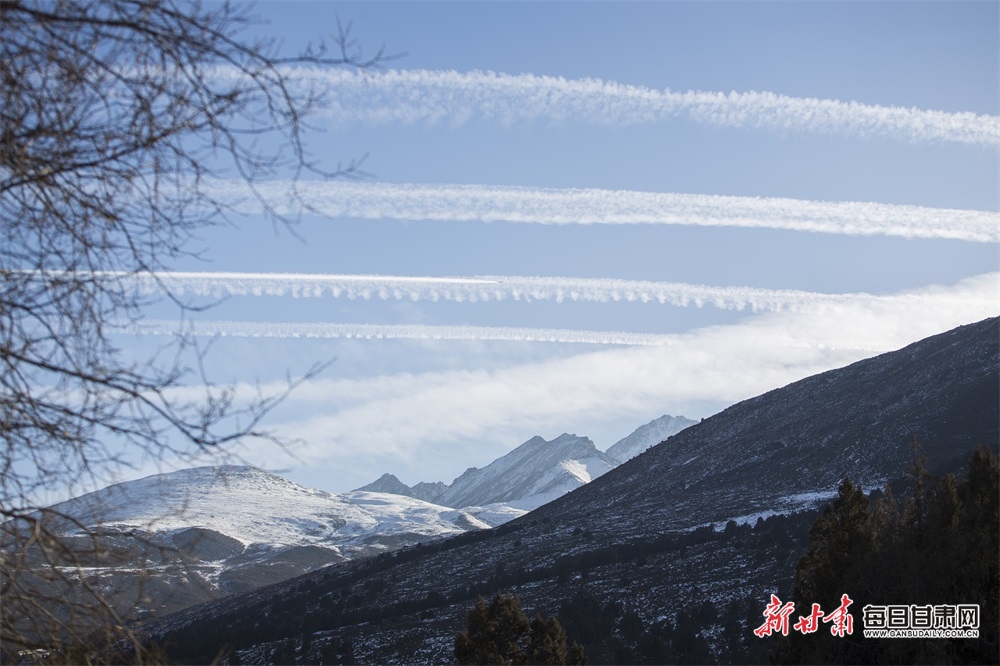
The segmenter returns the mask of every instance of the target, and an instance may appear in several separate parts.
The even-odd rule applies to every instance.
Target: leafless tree
[[[214,195],[207,183],[216,176],[235,173],[256,193],[255,184],[278,175],[298,179],[360,175],[359,160],[327,170],[307,152],[308,116],[322,92],[298,86],[290,78],[289,65],[375,67],[388,57],[382,50],[368,58],[339,23],[329,49],[322,43],[290,58],[282,55],[280,45],[248,37],[256,19],[243,7],[169,0],[1,0],[0,9],[0,383],[0,570],[3,647],[27,649],[86,644],[64,611],[52,611],[53,601],[89,607],[108,628],[124,623],[104,596],[76,572],[77,557],[41,517],[37,497],[96,479],[130,459],[215,451],[243,437],[268,437],[259,421],[283,395],[262,395],[248,403],[237,400],[232,388],[207,388],[196,400],[175,391],[199,365],[182,361],[127,362],[111,336],[112,323],[140,320],[145,297],[136,287],[137,278],[154,281],[179,258],[199,253],[192,243],[198,230],[226,222],[229,202]],[[292,223],[258,194],[259,206],[278,224]],[[177,338],[176,359],[189,358],[191,340]]]

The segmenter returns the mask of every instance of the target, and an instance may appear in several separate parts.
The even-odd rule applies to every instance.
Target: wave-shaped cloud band
[[[207,336],[262,338],[295,338],[393,340],[489,341],[510,342],[542,342],[605,345],[648,346],[662,346],[672,344],[674,337],[669,335],[626,332],[517,327],[460,326],[451,325],[369,324],[314,322],[208,321],[201,320],[182,322],[152,319],[117,326],[118,331],[149,335],[164,335],[187,334]]]
[[[880,300],[888,297],[862,293],[844,294],[828,294],[796,290],[776,290],[742,286],[721,287],[694,284],[601,278],[501,276],[451,277],[424,277],[377,275],[294,274],[278,273],[174,272],[157,274],[156,279],[140,276],[133,277],[138,287],[148,293],[166,289],[177,295],[188,294],[218,298],[232,296],[346,297],[350,299],[475,302],[511,299],[519,301],[637,302],[666,304],[679,307],[708,306],[726,310],[775,311],[793,311],[821,304],[835,306],[839,304]]]

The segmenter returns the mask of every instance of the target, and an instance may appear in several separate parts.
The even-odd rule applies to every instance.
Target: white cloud
[[[291,213],[303,206],[327,217],[416,221],[507,222],[558,225],[624,225],[643,224],[764,228],[861,236],[882,235],[910,238],[934,238],[996,243],[1000,238],[996,212],[948,209],[866,202],[834,202],[773,198],[649,192],[584,188],[547,188],[446,184],[397,184],[336,181],[308,182],[275,181],[255,184],[258,193],[279,211]],[[217,180],[207,184],[213,195],[251,213],[258,210],[243,181]]]
[[[881,137],[912,142],[950,142],[996,148],[1000,132],[1000,119],[996,116],[872,105],[828,99],[796,98],[769,92],[728,92],[660,90],[595,79],[568,79],[530,74],[515,75],[477,71],[390,70],[375,74],[343,70],[298,68],[290,73],[303,84],[328,89],[325,111],[334,121],[376,124],[448,123],[460,124],[476,118],[504,124],[543,119],[559,122],[585,122],[615,126],[656,123],[679,117],[713,125]]]
[[[483,464],[534,434],[553,436],[563,429],[594,437],[600,446],[612,443],[602,436],[621,436],[647,419],[666,413],[700,416],[709,404],[716,409],[816,373],[903,346],[918,339],[999,313],[998,274],[967,279],[953,287],[932,287],[884,298],[816,302],[797,311],[750,315],[739,324],[701,329],[674,337],[674,345],[597,351],[562,359],[497,369],[481,358],[478,369],[312,382],[292,398],[303,411],[277,426],[279,432],[305,442],[295,450],[306,464],[298,478],[309,480],[308,466],[344,470],[340,483],[359,485],[372,479],[351,476],[352,469],[371,476],[375,467],[350,467],[366,460],[396,467],[380,471],[405,472],[411,483],[421,478],[449,480],[471,464]],[[307,403],[324,405],[324,414],[317,417]]]
[[[150,319],[130,324],[121,324],[118,330],[146,335],[172,335],[180,333],[208,336],[263,338],[354,338],[359,339],[456,340],[519,342],[543,342],[606,345],[655,346],[671,344],[674,336],[620,331],[599,331],[541,328],[429,325],[399,325],[310,322],[214,321],[201,320],[184,322]]]
[[[823,304],[834,306],[898,298],[864,294],[827,294],[797,290],[775,290],[741,286],[721,287],[694,284],[601,278],[505,276],[481,276],[465,278],[413,277],[378,275],[206,272],[166,272],[157,274],[157,281],[144,276],[134,277],[142,290],[153,292],[165,287],[176,295],[190,294],[215,297],[238,296],[346,297],[350,299],[419,300],[464,302],[497,301],[508,299],[529,301],[634,302],[667,304],[680,307],[709,306],[725,310],[778,311],[804,309]]]

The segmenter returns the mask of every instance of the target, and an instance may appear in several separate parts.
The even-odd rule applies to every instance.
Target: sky
[[[367,53],[401,54],[366,75],[346,69],[298,69],[294,80],[324,92],[306,141],[312,155],[331,168],[364,155],[368,179],[300,182],[306,212],[288,202],[289,181],[277,179],[261,187],[272,204],[300,217],[293,230],[276,227],[248,203],[235,173],[210,184],[239,210],[231,225],[203,232],[204,260],[181,261],[165,278],[178,295],[217,306],[183,316],[168,304],[150,309],[141,331],[118,336],[126,353],[142,355],[182,326],[192,326],[210,347],[205,370],[216,384],[235,383],[242,395],[278,389],[316,362],[333,361],[272,412],[264,426],[291,443],[283,449],[250,440],[232,450],[244,460],[303,484],[338,493],[357,488],[390,471],[406,483],[452,480],[470,466],[482,467],[537,434],[549,440],[566,431],[591,438],[601,450],[664,413],[703,419],[744,398],[1000,313],[1000,167],[1000,18],[996,2],[594,2],[349,3],[272,1],[258,4],[256,33],[278,39],[288,54],[335,32],[338,15]],[[128,471],[133,477],[190,463],[167,461]]]

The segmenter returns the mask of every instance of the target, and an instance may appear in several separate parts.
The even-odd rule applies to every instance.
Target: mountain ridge
[[[672,437],[669,446],[657,446],[616,468],[610,480],[625,484],[653,474],[662,480],[655,493],[644,496],[643,507],[658,515],[665,514],[656,506],[671,494],[674,515],[683,513],[681,507],[690,507],[695,524],[707,524],[745,513],[739,506],[741,499],[724,490],[737,480],[754,479],[753,487],[782,489],[759,495],[750,508],[768,510],[767,503],[819,491],[832,492],[845,476],[871,489],[887,481],[886,468],[902,472],[912,457],[915,438],[933,468],[956,459],[955,450],[967,451],[977,444],[997,446],[1000,404],[990,398],[998,394],[998,318],[991,318],[921,340],[903,348],[809,377],[735,404]],[[962,416],[973,416],[972,422],[991,424],[988,436],[979,439],[962,433]],[[694,498],[710,494],[713,500],[694,507]],[[962,446],[951,447],[942,440],[958,437]],[[787,468],[807,470],[808,474],[781,474]],[[577,497],[601,490],[583,488],[576,491]],[[851,385],[851,390],[836,392],[837,384]],[[913,404],[925,406],[923,413],[912,413]],[[567,498],[558,498],[550,508],[555,509]],[[783,459],[781,469],[768,462]]]
[[[685,618],[703,617],[690,636],[700,636],[705,650],[723,649],[714,637],[726,636],[747,660],[762,644],[749,633],[771,593],[786,597],[813,512],[847,475],[869,488],[903,476],[913,453],[910,442],[916,437],[933,470],[956,471],[976,444],[996,449],[1000,440],[1000,327],[995,317],[922,340],[900,350],[807,378],[742,402],[683,431],[606,474],[505,525],[366,561],[333,566],[262,595],[240,597],[171,617],[154,636],[158,640],[195,641],[209,625],[215,632],[238,631],[242,618],[263,612],[278,595],[294,612],[285,617],[271,613],[269,634],[242,637],[234,644],[243,663],[266,662],[279,640],[296,635],[296,618],[309,617],[313,649],[319,653],[350,641],[353,657],[361,662],[445,661],[474,596],[505,588],[521,596],[525,607],[544,614],[558,613],[572,635],[587,641],[593,661],[664,661],[646,652],[638,637],[663,642],[662,622],[680,627]],[[712,652],[694,654],[673,641],[669,659],[708,660]],[[376,588],[387,585],[375,598],[333,595],[335,590]],[[314,611],[322,604],[333,604],[324,615]]]
[[[470,467],[449,484],[420,482],[411,488],[390,473],[385,473],[375,481],[357,490],[395,493],[447,506],[495,516],[486,522],[495,525],[543,504],[593,479],[632,457],[696,422],[685,417],[665,415],[641,426],[602,452],[587,438],[565,433],[547,442],[541,435],[533,437],[484,467]]]

